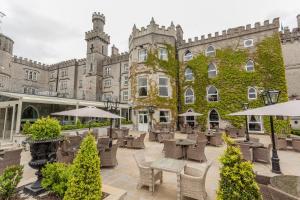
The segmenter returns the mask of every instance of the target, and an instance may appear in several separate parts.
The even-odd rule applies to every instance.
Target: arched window
[[[186,89],[185,94],[185,104],[190,104],[194,103],[194,93],[192,89],[191,88],[187,88],[189,89]]]
[[[254,62],[252,60],[248,60],[246,64],[245,68],[247,72],[251,72],[254,71]]]
[[[33,74],[32,76],[32,71],[29,72],[28,80],[32,80]]]
[[[215,102],[219,100],[218,93],[218,92],[217,88],[213,86],[209,86],[207,89],[207,100],[210,102]]]
[[[248,99],[251,100],[257,99],[257,91],[254,87],[250,87],[249,89],[248,87]]]
[[[33,72],[33,80],[36,81],[37,79],[37,73],[35,72]]]
[[[24,119],[30,120],[34,120],[38,118],[39,117],[37,109],[32,106],[27,106],[29,107],[25,108],[22,114],[22,120],[26,120]]]
[[[214,109],[210,111],[208,119],[209,123],[209,129],[218,129],[219,127],[220,120],[218,112]]]
[[[208,76],[209,78],[213,78],[217,76],[217,69],[214,63],[210,63],[208,67]]]
[[[184,61],[188,61],[192,59],[193,57],[193,53],[192,55],[191,51],[187,50],[184,55]]]
[[[187,124],[192,127],[196,126],[195,125],[195,117],[193,116],[186,116],[186,124]],[[186,112],[194,112],[192,111],[194,110],[190,109]]]
[[[215,48],[211,45],[207,47],[206,52],[206,56],[215,56]]]
[[[185,71],[185,80],[190,81],[191,79],[192,81],[194,77],[193,76],[193,72],[190,68],[186,68]]]

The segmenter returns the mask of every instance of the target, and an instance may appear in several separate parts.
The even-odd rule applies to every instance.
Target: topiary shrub
[[[23,134],[27,135],[30,134],[29,130],[31,126],[31,123],[27,120],[23,126]]]
[[[29,129],[29,134],[31,135],[31,139],[35,141],[40,140],[44,140],[55,139],[59,137],[61,133],[61,127],[58,120],[54,119],[55,118],[45,117],[47,118],[42,118],[38,119],[34,124],[33,123]]]
[[[255,175],[252,168],[253,168],[252,164],[248,161],[242,161],[241,153],[238,147],[233,146],[234,141],[228,137],[224,133],[223,138],[227,145],[227,148],[223,154],[220,159],[221,165],[219,187],[217,193],[217,199],[220,200],[261,200],[262,198],[261,194],[260,194],[258,186],[255,180]]]
[[[101,199],[102,192],[101,191],[102,183],[101,185],[100,164],[100,157],[99,159],[95,138],[90,134],[81,142],[80,148],[73,162],[72,175],[68,182],[68,188],[64,196],[64,200],[97,200]]]
[[[67,185],[68,181],[71,176],[71,166],[69,166],[63,163],[50,163],[52,164],[47,164],[42,170],[43,179],[42,182],[42,187],[47,190],[54,193],[55,194],[61,198],[63,198],[65,193],[67,189]]]
[[[4,171],[3,175],[0,176],[0,200],[8,200],[13,199],[14,196],[16,192],[16,188],[22,177],[23,171],[23,166],[11,166],[7,168]]]

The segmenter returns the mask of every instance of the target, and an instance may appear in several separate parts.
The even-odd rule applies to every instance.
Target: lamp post
[[[150,133],[152,130],[152,123],[153,115],[155,111],[155,107],[153,106],[148,106],[148,112],[150,116],[149,125],[149,129],[148,129]]]
[[[275,143],[275,133],[274,129],[273,116],[270,116],[271,135],[272,143],[272,159],[271,157],[272,163],[272,172],[279,174],[281,174],[279,159]],[[280,91],[276,90],[266,90],[261,93],[261,97],[265,105],[272,105],[277,103],[279,99]]]
[[[117,99],[114,101],[109,100],[111,99],[107,99],[104,103],[106,110],[111,112],[115,114],[116,114],[117,108],[118,110],[119,104],[121,102],[117,101]],[[113,120],[111,117],[110,122],[110,130],[109,137],[112,138],[112,124]]]
[[[246,130],[246,140],[244,141],[249,142],[250,141],[248,127],[248,116],[245,116],[246,127],[245,132]],[[247,110],[249,107],[249,103],[244,103],[242,104],[243,110]]]

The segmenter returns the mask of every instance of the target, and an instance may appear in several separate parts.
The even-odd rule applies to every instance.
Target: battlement
[[[79,67],[81,65],[85,65],[86,63],[86,58],[81,58],[83,59],[79,59],[77,60]]]
[[[77,64],[77,60],[75,59],[72,59],[68,60],[57,63],[50,65],[51,70],[52,69],[63,68],[71,66],[75,66]]]
[[[99,12],[94,12],[92,16],[92,21],[100,19],[98,20],[101,20],[105,25],[105,18],[104,14],[102,14]]]
[[[97,37],[101,39],[105,42],[109,44],[110,42],[110,36],[107,34],[106,33],[95,30],[92,30],[85,33],[85,40],[88,40],[86,41],[93,39],[97,38]]]
[[[281,35],[281,40],[283,44],[289,42],[294,42],[296,40],[300,41],[300,28],[294,28],[291,32],[290,30],[287,26],[284,30],[284,31],[281,32],[280,37]]]
[[[200,37],[196,37],[193,39],[189,38],[188,41],[183,40],[178,49],[182,48],[186,48],[190,46],[205,44],[214,42],[222,40],[241,36],[260,32],[273,29],[276,30],[279,28],[279,18],[274,18],[271,24],[269,20],[265,20],[262,25],[260,22],[256,22],[253,27],[249,24],[245,26],[241,26],[234,28],[230,28],[227,30],[223,30],[221,33],[217,32],[214,33],[214,37],[211,33],[207,35],[207,38],[204,34],[199,38]]]
[[[49,65],[44,64],[40,62],[34,61],[33,61],[30,59],[21,57],[13,56],[12,62],[13,61],[15,63],[21,64],[26,66],[40,69],[44,70],[48,70],[49,66]]]
[[[118,55],[112,56],[114,57],[109,57],[103,61],[103,65],[108,65],[124,61],[128,61],[129,60],[129,56],[128,52],[123,52],[125,53],[122,53]]]
[[[130,42],[135,38],[136,38],[153,33],[164,35],[171,36],[176,38],[176,32],[175,27],[172,21],[171,24],[169,27],[161,26],[161,27],[157,24],[155,22],[153,18],[152,16],[152,18],[149,25],[147,25],[146,29],[145,27],[141,27],[141,29],[137,29],[135,25],[134,26],[132,30],[132,32],[129,38],[129,42]]]

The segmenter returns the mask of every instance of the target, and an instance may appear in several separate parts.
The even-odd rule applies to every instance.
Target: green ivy
[[[181,63],[179,72],[180,78],[181,102],[184,102],[184,95],[185,89],[189,87],[193,88],[195,97],[195,103],[186,105],[183,103],[181,110],[182,113],[191,108],[204,115],[197,118],[199,123],[206,128],[208,113],[213,109],[217,110],[222,120],[228,121],[233,125],[240,128],[245,122],[244,117],[228,116],[229,113],[240,111],[242,108],[242,103],[248,102],[251,109],[252,108],[263,106],[263,104],[259,97],[255,100],[248,101],[248,88],[252,86],[258,89],[276,89],[281,91],[279,102],[283,102],[288,100],[285,75],[285,70],[282,55],[279,34],[274,35],[266,38],[257,45],[255,53],[245,49],[217,49],[215,57],[207,57],[202,54],[195,57],[185,65]],[[211,85],[215,86],[218,90],[219,94],[219,102],[208,102],[206,98],[206,88]],[[214,78],[208,78],[208,65],[212,62],[216,65],[219,74]],[[187,67],[193,71],[194,77],[194,81],[185,81],[184,72]],[[255,69],[253,72],[247,72],[244,67],[249,59],[253,60]],[[270,128],[268,118],[264,118],[264,127],[269,132]],[[275,126],[279,123],[275,119]],[[282,121],[279,126],[282,127]],[[283,122],[288,125],[287,121]]]

